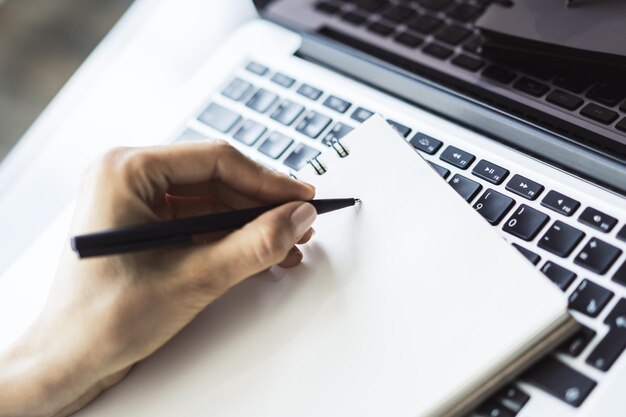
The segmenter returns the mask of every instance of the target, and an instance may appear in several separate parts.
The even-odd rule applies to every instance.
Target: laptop
[[[189,141],[220,137],[263,164],[293,176],[375,113],[381,114],[441,176],[477,214],[485,218],[485,226],[493,228],[562,291],[581,330],[562,346],[475,410],[474,415],[487,417],[530,416],[623,416],[626,404],[622,391],[626,380],[626,217],[626,93],[609,80],[590,78],[580,73],[552,73],[541,67],[522,68],[493,63],[482,57],[475,23],[490,7],[504,7],[497,0],[257,0],[259,18],[239,28],[191,82],[184,95],[184,116],[172,141]],[[490,251],[478,242],[471,250]],[[443,206],[440,221],[445,221],[447,212]]]

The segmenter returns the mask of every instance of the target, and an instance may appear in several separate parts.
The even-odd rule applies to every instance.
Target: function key
[[[349,12],[344,14],[341,18],[343,20],[356,26],[360,25],[367,21],[367,17],[364,16],[360,14],[353,12]]]
[[[617,234],[617,239],[626,242],[626,223],[620,230]]]
[[[522,204],[513,214],[508,220],[503,228],[504,231],[526,241],[531,241],[549,220],[549,216],[526,205]]]
[[[626,261],[624,261],[624,263],[618,269],[615,273],[612,278],[612,280],[624,286],[626,286]]]
[[[605,242],[595,238],[592,238],[574,260],[576,264],[584,267],[600,275],[605,273],[617,259],[623,251]]]
[[[354,120],[361,123],[365,121],[371,117],[374,113],[373,112],[362,107],[359,107],[352,113],[351,118]]]
[[[387,1],[383,0],[356,0],[352,2],[358,7],[369,12],[375,12],[388,5]]]
[[[450,171],[447,169],[429,161],[428,162],[430,165],[442,178],[447,179],[450,174]]]
[[[594,103],[589,103],[584,107],[582,108],[580,112],[583,116],[587,117],[604,124],[610,124],[615,121],[619,117],[618,113],[607,108],[601,106]]]
[[[296,130],[301,133],[311,138],[317,138],[326,127],[331,123],[332,119],[314,111],[311,111],[306,115],[302,121],[297,124]]]
[[[615,362],[621,355],[626,348],[626,327],[612,327],[603,339],[598,344],[590,354],[586,361],[586,363],[601,371],[607,372]]]
[[[453,46],[455,46],[459,44],[468,37],[472,34],[472,31],[461,26],[455,25],[448,25],[436,33],[435,37],[439,40]]]
[[[415,48],[423,43],[423,39],[412,34],[405,32],[398,34],[394,39],[395,41],[401,44],[410,48]]]
[[[294,141],[290,138],[277,132],[272,132],[269,136],[261,145],[258,149],[262,153],[273,159],[278,159]]]
[[[442,60],[446,59],[452,55],[454,51],[451,49],[442,46],[435,43],[430,43],[421,50],[426,54]]]
[[[439,11],[451,3],[452,0],[419,0],[419,4],[423,7],[430,9],[434,11]]]
[[[408,127],[390,119],[387,119],[387,123],[393,127],[397,132],[405,138],[411,133],[411,129]]]
[[[586,235],[581,231],[560,221],[556,221],[538,242],[539,247],[560,257],[564,258],[568,256]]]
[[[386,19],[394,22],[399,23],[404,22],[415,14],[415,12],[412,8],[402,5],[395,5],[385,11],[382,16]]]
[[[349,126],[342,123],[336,123],[328,134],[323,138],[322,143],[328,146],[332,146],[333,142],[337,141],[341,139],[351,132],[353,128]]]
[[[449,146],[441,153],[440,159],[458,168],[462,169],[466,169],[475,161],[475,156],[471,154],[453,146]]]
[[[239,78],[234,78],[229,84],[222,92],[222,96],[223,95],[236,101],[240,101],[245,97],[253,90],[253,85]]]
[[[559,347],[559,351],[563,353],[567,354],[573,357],[578,357],[596,335],[595,331],[579,323],[579,330],[569,339]]]
[[[237,140],[247,145],[251,146],[265,133],[267,129],[262,125],[252,120],[248,120],[242,124],[242,125],[236,132],[233,137]]]
[[[449,182],[453,189],[467,201],[471,201],[482,188],[482,186],[476,182],[458,174],[456,174]]]
[[[617,219],[613,217],[591,207],[587,207],[581,214],[578,221],[593,228],[602,232],[607,233],[611,231],[617,223]]]
[[[319,156],[320,152],[313,148],[303,144],[298,144],[295,148],[284,161],[284,164],[295,171],[299,171],[301,169],[306,165],[308,161],[315,157]]]
[[[550,209],[557,212],[569,217],[580,207],[580,202],[577,201],[553,190],[551,190],[544,198],[541,202],[541,205]]]
[[[269,71],[267,67],[260,64],[256,62],[252,61],[246,66],[246,70],[257,75],[262,76],[266,75]]]
[[[409,23],[409,27],[414,30],[420,33],[425,35],[430,33],[444,23],[443,21],[435,17],[428,15],[421,15]]]
[[[264,113],[278,101],[278,96],[264,89],[260,89],[247,101],[246,106],[260,113]]]
[[[534,265],[536,265],[540,262],[541,258],[539,255],[515,243],[511,244],[525,257]]]
[[[440,148],[443,144],[442,142],[418,131],[411,140],[410,143],[414,148],[431,155],[435,154]]]
[[[489,188],[472,207],[481,214],[490,224],[495,225],[499,224],[500,222],[515,204],[514,200]]]
[[[542,193],[544,189],[543,185],[530,180],[520,175],[516,174],[511,179],[507,184],[506,187],[507,190],[516,194],[529,200],[534,200]]]
[[[475,58],[465,54],[460,54],[451,60],[452,64],[470,71],[477,71],[485,64],[482,60]]]
[[[461,22],[466,23],[472,20],[473,18],[478,16],[483,10],[466,3],[461,4],[457,4],[447,15],[451,18]]]
[[[516,76],[514,72],[505,68],[500,67],[491,65],[482,72],[482,76],[498,82],[500,83],[507,84],[514,80]]]
[[[541,269],[542,273],[563,291],[566,291],[568,287],[572,284],[577,276],[575,273],[551,261],[547,261]]]
[[[535,365],[521,377],[531,384],[553,396],[575,407],[579,407],[595,387],[596,382],[553,357],[549,356],[544,359]]]
[[[240,115],[222,106],[212,102],[197,119],[222,133],[226,133],[236,124],[242,119]]]
[[[325,100],[323,104],[327,107],[332,109],[340,113],[344,113],[348,110],[351,105],[351,103],[345,100],[333,95],[331,95]]]
[[[591,281],[586,279],[584,279],[580,285],[576,289],[569,297],[569,307],[572,309],[594,318],[597,317],[612,298],[614,293]]]
[[[519,90],[536,97],[540,97],[550,90],[548,86],[544,84],[531,79],[526,77],[523,77],[514,83],[513,87]]]
[[[315,9],[322,13],[331,15],[336,13],[340,11],[340,8],[334,4],[322,1],[323,2],[319,2],[315,5]]]
[[[553,90],[546,98],[547,101],[569,110],[575,110],[583,104],[583,100],[575,96],[563,91],[559,90]]]
[[[270,117],[275,120],[287,126],[291,125],[296,119],[304,110],[304,107],[300,105],[289,100],[285,100],[271,113]]]
[[[593,84],[595,80],[592,76],[583,74],[577,71],[575,75],[571,73],[557,76],[554,80],[553,83],[557,86],[576,93],[581,93]]]
[[[591,99],[611,107],[616,105],[626,97],[626,84],[622,81],[600,81],[587,92],[587,97],[591,98]]]
[[[481,160],[474,168],[472,174],[487,181],[493,184],[499,185],[509,175],[509,171],[499,166],[485,160]]]
[[[298,88],[297,92],[298,94],[307,98],[314,101],[318,100],[321,95],[323,94],[322,90],[313,87],[307,84],[303,84]]]
[[[295,79],[292,78],[284,74],[280,73],[276,73],[271,79],[271,81],[283,87],[287,88],[291,88],[295,82]]]

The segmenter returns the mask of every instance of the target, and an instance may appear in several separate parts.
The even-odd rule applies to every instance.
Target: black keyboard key
[[[584,279],[581,283],[569,297],[569,308],[577,311],[594,318],[598,316],[612,298],[614,293],[591,281]]]
[[[575,273],[551,261],[547,261],[541,269],[542,273],[563,291],[566,291],[572,283],[573,283],[577,276]]]
[[[618,302],[612,310],[607,316],[603,323],[607,324],[610,328],[621,329],[626,329],[626,299],[622,298]]]
[[[386,24],[379,22],[375,22],[371,24],[370,24],[367,29],[371,32],[372,32],[385,37],[388,36],[394,32],[395,30],[394,28]]]
[[[396,5],[386,10],[382,15],[386,19],[398,23],[404,22],[405,21],[412,17],[415,13],[414,9],[407,6],[401,5]]]
[[[584,107],[582,108],[580,112],[583,116],[587,117],[604,124],[610,124],[616,120],[619,116],[617,112],[611,110],[601,106],[594,103],[589,103]]]
[[[419,0],[419,4],[424,7],[432,10],[437,11],[441,10],[449,4],[450,4],[452,0]]]
[[[555,191],[551,190],[544,198],[541,202],[541,205],[566,216],[570,216],[577,211],[580,206],[580,202],[573,199]]]
[[[620,230],[617,234],[617,239],[622,241],[626,242],[626,223]]]
[[[487,189],[484,194],[480,197],[474,205],[473,208],[481,214],[491,225],[498,225],[515,204],[514,200],[491,189]]]
[[[247,101],[246,106],[260,113],[264,113],[270,109],[278,100],[278,96],[275,94],[264,89],[260,89]]]
[[[430,43],[421,50],[426,54],[443,60],[448,58],[453,54],[453,50],[442,46],[435,43]]]
[[[540,262],[541,258],[539,255],[515,243],[511,244],[525,257],[534,265],[536,265]]]
[[[626,113],[626,101],[622,102],[620,106],[619,105],[619,110],[625,113]]]
[[[443,144],[442,142],[418,131],[411,140],[410,143],[414,148],[431,155],[435,154],[439,150]]]
[[[269,71],[269,69],[265,66],[255,62],[251,62],[246,66],[246,70],[252,73],[257,75],[262,76],[266,75]]]
[[[274,159],[278,159],[287,149],[294,141],[290,138],[277,132],[272,132],[269,136],[261,145],[258,149],[260,152]]]
[[[554,85],[565,89],[575,93],[581,93],[593,84],[595,80],[592,76],[583,74],[577,70],[577,74],[560,75],[556,77],[553,81]]]
[[[536,97],[540,97],[549,91],[549,87],[546,85],[526,77],[523,77],[514,83],[513,87],[519,90]]]
[[[296,130],[301,133],[311,138],[317,138],[326,127],[331,123],[332,119],[314,111],[311,111],[306,115],[302,121],[297,124]]]
[[[596,332],[586,326],[579,324],[580,328],[574,335],[559,347],[559,351],[563,353],[567,354],[573,357],[578,357],[596,335]]]
[[[622,120],[615,125],[615,127],[619,130],[626,132],[626,118],[623,118]]]
[[[463,45],[463,49],[470,52],[476,53],[478,54],[481,50],[482,43],[481,42],[481,37],[479,36],[475,36],[471,38]]]
[[[223,95],[236,101],[239,101],[246,97],[253,89],[253,85],[239,78],[234,78],[229,84],[222,92]]]
[[[601,240],[594,238],[592,238],[574,260],[576,264],[584,267],[595,273],[602,275],[608,270],[621,254],[621,250]]]
[[[549,216],[524,204],[522,204],[505,223],[503,230],[525,241],[531,241],[549,220]]]
[[[417,47],[423,43],[423,39],[421,38],[406,32],[402,33],[401,33],[394,38],[396,42],[400,43],[401,44],[410,48],[415,48]]]
[[[271,79],[272,82],[286,88],[291,88],[295,83],[295,79],[292,78],[284,74],[280,73],[276,73]]]
[[[252,120],[248,120],[242,124],[242,125],[236,132],[233,137],[237,140],[245,144],[250,146],[254,144],[266,131],[266,127]]]
[[[425,35],[430,33],[436,29],[445,22],[435,17],[428,15],[421,15],[409,23],[409,27],[417,32]]]
[[[547,231],[539,241],[538,246],[543,249],[556,255],[564,258],[569,256],[569,255],[585,236],[585,233],[567,224],[557,220]]]
[[[374,113],[371,111],[361,107],[359,107],[352,113],[351,117],[352,119],[357,121],[357,122],[361,123],[365,121],[371,117]]]
[[[391,126],[401,135],[405,138],[408,137],[412,130],[408,127],[390,119],[387,119],[387,123]]]
[[[546,100],[551,103],[558,105],[560,107],[570,110],[575,110],[583,104],[583,100],[575,96],[563,91],[559,90],[553,90],[546,98]]]
[[[622,81],[601,81],[594,85],[587,93],[587,97],[608,106],[615,106],[626,97],[626,84]]]
[[[605,233],[610,232],[614,228],[617,223],[617,219],[611,216],[591,207],[587,207],[581,214],[578,221],[595,229]]]
[[[479,70],[485,64],[482,60],[475,58],[465,54],[460,54],[451,60],[452,64],[468,70],[474,72]]]
[[[447,13],[447,16],[458,21],[466,23],[470,21],[482,13],[482,9],[478,8],[466,3],[461,3],[463,4],[458,4],[451,10]]]
[[[608,371],[626,348],[626,327],[621,327],[617,328],[613,326],[606,335],[598,344],[590,354],[586,361],[586,363],[601,371]]]
[[[349,13],[345,13],[342,17],[342,21],[343,20],[356,26],[361,25],[367,21],[367,17],[363,16],[363,15],[353,12],[347,12]]]
[[[287,157],[284,161],[284,164],[295,171],[299,171],[301,169],[306,165],[308,161],[315,157],[319,156],[320,152],[313,148],[303,144],[298,144],[295,148]]]
[[[491,399],[484,403],[479,406],[476,410],[476,414],[481,417],[494,417],[492,416],[501,417],[515,417],[516,413],[510,410],[503,405]]]
[[[503,84],[507,84],[514,80],[516,76],[514,72],[505,68],[500,67],[491,65],[482,72],[482,76]]]
[[[331,95],[325,100],[323,104],[327,107],[336,111],[340,113],[344,113],[351,107],[351,103],[345,100],[333,95]]]
[[[298,94],[307,98],[314,101],[318,100],[319,98],[323,93],[322,91],[307,84],[303,84],[298,88],[297,92]]]
[[[230,130],[242,119],[240,115],[216,103],[211,103],[198,118],[198,120],[206,124],[220,132],[225,133]]]
[[[475,161],[475,156],[471,154],[453,146],[449,146],[441,153],[440,159],[458,168],[462,169],[466,169]]]
[[[433,163],[429,161],[430,166],[443,178],[446,179],[449,177],[450,173],[451,172],[447,169],[437,164]]]
[[[435,36],[439,40],[450,45],[456,46],[460,44],[464,40],[468,38],[472,33],[472,31],[461,26],[455,25],[449,25],[440,30]]]
[[[522,376],[522,379],[553,396],[575,407],[579,407],[595,387],[596,382],[550,355],[535,365]]]
[[[448,182],[456,192],[468,202],[472,200],[478,193],[482,188],[480,184],[465,177],[457,174]]]
[[[499,185],[509,175],[509,171],[499,166],[485,160],[481,160],[474,168],[472,174],[487,181],[493,184]]]
[[[315,9],[325,14],[331,15],[336,13],[340,11],[340,7],[337,6],[331,3],[323,2],[319,2],[315,5]]]
[[[368,12],[374,12],[379,10],[388,5],[387,1],[383,0],[356,0],[354,2],[356,6]]]
[[[332,146],[333,142],[340,140],[353,130],[353,128],[349,126],[342,123],[336,123],[327,135],[323,138],[322,143],[328,146]]]
[[[507,190],[516,194],[529,200],[534,200],[544,191],[544,186],[540,184],[530,180],[520,175],[516,174],[511,179],[507,184],[506,187]]]
[[[495,401],[506,407],[508,410],[512,411],[516,414],[520,412],[526,403],[529,401],[530,397],[528,394],[517,387],[512,385],[509,385],[497,393],[492,397]]]
[[[612,280],[624,286],[626,286],[626,261],[624,261],[624,262],[617,270],[614,275],[613,274]]]
[[[304,111],[304,107],[300,105],[289,100],[285,100],[271,113],[270,117],[275,120],[287,126],[291,125],[300,115]]]

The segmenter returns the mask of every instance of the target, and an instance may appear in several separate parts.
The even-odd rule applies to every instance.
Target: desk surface
[[[109,147],[128,144],[122,134],[132,126],[150,122],[150,114],[165,105],[174,96],[200,65],[235,27],[256,16],[251,0],[231,0],[227,2],[187,0],[137,0],[51,103],[0,166],[0,274],[9,266],[74,197],[78,186],[80,174],[94,157]]]

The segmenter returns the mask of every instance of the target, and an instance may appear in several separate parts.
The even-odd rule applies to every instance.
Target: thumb
[[[315,208],[310,203],[294,202],[283,205],[264,214],[242,228],[228,235],[222,239],[204,247],[193,254],[194,259],[189,259],[191,270],[200,273],[198,279],[218,280],[207,285],[217,290],[225,291],[241,281],[282,261],[291,249],[302,237],[312,225],[317,215]]]

